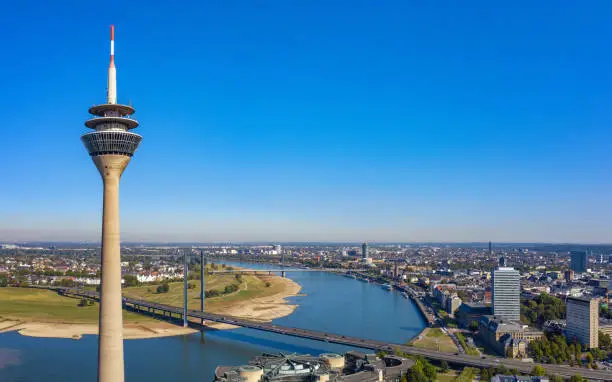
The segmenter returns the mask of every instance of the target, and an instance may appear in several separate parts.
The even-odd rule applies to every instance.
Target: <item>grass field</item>
[[[437,381],[440,382],[453,382],[457,378],[458,374],[456,371],[450,370],[445,373],[438,373],[437,377]]]
[[[61,296],[49,290],[29,288],[0,288],[0,319],[11,319],[42,322],[85,323],[97,322],[98,318],[99,307],[97,303],[92,306],[82,307],[77,306],[81,299]],[[239,284],[240,289],[234,293],[206,299],[206,310],[210,312],[221,312],[227,307],[237,303],[255,298],[270,296],[282,292],[285,286],[281,279],[277,277],[243,275],[241,283],[232,275],[209,275],[206,281],[206,291],[214,289],[221,291],[229,284]],[[148,285],[123,289],[123,295],[132,297],[177,306],[183,306],[183,282],[170,283],[170,290],[166,293],[156,293],[157,285]],[[199,281],[191,280],[196,287],[188,290],[188,306],[192,309],[200,309],[200,294]],[[126,322],[140,323],[157,321],[140,314],[124,311],[123,315]],[[265,286],[269,280],[270,286]]]
[[[457,352],[457,348],[453,342],[450,337],[443,333],[441,329],[437,328],[426,328],[421,335],[422,338],[418,338],[412,342],[412,345],[416,347],[428,349],[437,350],[444,352],[448,352],[452,353]]]
[[[207,311],[212,312],[221,312],[224,307],[230,304],[255,298],[264,297],[276,294],[282,292],[284,288],[283,283],[276,277],[243,275],[241,283],[232,275],[209,275],[206,280],[205,290],[208,291],[215,289],[221,291],[228,285],[235,284],[239,286],[239,290],[230,294],[223,295],[216,297],[208,297],[205,301]],[[169,283],[170,289],[168,293],[156,293],[157,286],[144,286],[124,288],[122,293],[126,296],[132,297],[174,306],[183,306],[183,282]],[[200,285],[198,280],[191,280],[190,283],[195,285],[195,288],[188,290],[188,307],[191,309],[199,309],[200,305]],[[270,282],[270,286],[266,288],[266,282]]]
[[[20,288],[0,288],[0,318],[5,319],[30,320],[30,321],[47,322],[86,323],[97,322],[99,309],[98,304],[92,306],[82,307],[78,306],[80,299],[61,296],[54,292],[42,289]],[[124,311],[123,316],[125,321],[136,322],[154,322],[155,320],[138,314]]]

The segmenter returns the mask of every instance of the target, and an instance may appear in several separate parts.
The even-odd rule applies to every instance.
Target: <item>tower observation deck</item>
[[[105,104],[92,106],[89,111],[94,117],[86,121],[84,125],[95,131],[84,134],[81,138],[90,156],[107,155],[111,154],[132,157],[143,137],[130,131],[128,131],[139,126],[139,122],[130,116],[136,111],[131,106],[109,103]]]

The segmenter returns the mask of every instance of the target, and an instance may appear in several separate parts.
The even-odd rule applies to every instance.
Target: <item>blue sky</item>
[[[4,112],[3,144],[0,153],[0,240],[98,240],[101,220],[101,180],[78,137],[86,131],[87,107],[105,100],[109,24],[116,24],[116,56],[119,102],[134,104],[144,138],[121,183],[122,235],[123,240],[206,241],[491,241],[612,242],[612,184],[610,175],[612,126],[612,5],[604,1],[443,2],[311,0],[305,1],[130,2],[15,2],[5,5],[1,21],[4,55],[0,65],[4,78],[0,99]]]

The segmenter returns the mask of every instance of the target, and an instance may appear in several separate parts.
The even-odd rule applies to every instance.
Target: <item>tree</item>
[[[407,372],[406,378],[408,382],[429,382],[423,371],[423,370],[421,366],[418,362]]]
[[[482,369],[480,375],[480,380],[483,381],[489,381],[491,378],[487,369]]]
[[[594,358],[593,356],[590,352],[586,354],[586,360],[588,365],[591,366],[593,364]]]
[[[78,304],[79,308],[80,307],[92,306],[94,304],[93,301],[86,298],[82,298]]]
[[[530,374],[534,376],[542,376],[546,375],[546,370],[540,365],[535,365],[532,369]]]
[[[448,362],[447,362],[443,360],[442,360],[440,364],[441,370],[444,372],[446,372],[449,368]]]
[[[406,374],[405,374],[401,376],[400,381],[401,382],[408,382],[407,379]]]
[[[601,331],[600,330],[598,334],[599,338],[599,348],[604,350],[608,350],[608,351],[612,350],[612,339],[610,335],[606,334]],[[1,283],[0,281],[0,286],[2,286]]]
[[[0,273],[0,287],[7,287],[8,285],[8,276],[6,274],[2,273],[1,275]]]
[[[169,285],[168,283],[164,283],[160,285],[156,288],[157,293],[168,293],[169,291]]]
[[[125,274],[123,278],[124,280],[124,284],[126,287],[130,287],[137,286],[140,284],[137,278],[137,276],[133,275],[129,275]]]
[[[68,278],[64,278],[57,282],[57,283],[59,286],[64,287],[73,287],[75,286],[75,282],[72,279]]]
[[[469,329],[474,332],[478,330],[478,322],[474,321],[471,321],[469,325]]]
[[[460,382],[469,382],[473,381],[475,375],[476,369],[469,367],[464,367],[464,368],[458,377],[455,378],[455,381]]]
[[[225,286],[224,291],[223,293],[226,294],[232,293],[238,290],[239,289],[237,285],[233,284],[230,284]]]
[[[423,372],[429,381],[436,381],[437,377],[437,373],[436,369],[431,363],[427,362],[423,365]]]
[[[576,375],[572,376],[569,380],[571,382],[583,382],[584,380],[582,376],[578,375]]]

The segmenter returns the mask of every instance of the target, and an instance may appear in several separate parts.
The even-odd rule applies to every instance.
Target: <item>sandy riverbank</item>
[[[274,319],[286,316],[292,313],[297,306],[288,303],[286,298],[297,295],[302,286],[289,279],[278,277],[274,282],[283,284],[282,291],[271,296],[253,298],[248,300],[221,302],[214,304],[211,312],[268,322]],[[0,321],[0,332],[15,331],[26,336],[54,338],[71,338],[78,339],[87,334],[98,334],[98,322],[86,323],[54,322],[45,322],[28,319],[9,318]],[[141,339],[190,334],[197,331],[193,329],[185,328],[162,321],[153,321],[149,320],[145,322],[124,322],[124,339]],[[233,326],[224,324],[210,323],[209,328],[222,330],[236,328]],[[2,316],[2,310],[0,306],[0,316]]]
[[[7,320],[0,322],[0,333],[8,331],[17,331],[22,335],[35,337],[58,338],[68,338],[79,339],[84,335],[98,335],[98,325],[94,323],[65,323],[22,321]],[[124,324],[124,339],[134,339],[153,338],[169,336],[189,334],[195,332],[195,330],[182,327],[159,321],[159,323],[136,324],[128,323]]]
[[[215,309],[214,313],[221,313],[233,316],[266,322],[270,322],[274,319],[290,315],[298,306],[294,304],[289,304],[286,298],[297,295],[301,289],[301,286],[292,280],[287,278],[280,278],[274,282],[283,283],[283,291],[270,296],[255,298],[244,301],[231,302],[222,304]],[[210,323],[208,326],[215,329],[232,329],[237,327],[228,324]]]

